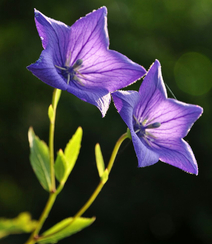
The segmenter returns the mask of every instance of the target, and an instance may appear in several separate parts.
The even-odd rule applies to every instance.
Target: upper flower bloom
[[[122,118],[127,125],[131,133],[132,140],[138,160],[139,167],[143,167],[154,164],[160,160],[190,173],[198,174],[198,166],[194,155],[188,143],[181,138],[185,137],[193,124],[199,117],[202,113],[203,109],[199,106],[187,104],[167,97],[167,95],[162,76],[160,63],[156,60],[154,64],[150,68],[138,92],[134,91],[118,91],[112,94],[115,105]]]
[[[70,27],[59,21],[47,17],[35,9],[35,23],[44,49],[41,54],[39,59],[34,63],[27,67],[32,73],[44,82],[53,87],[70,92],[82,100],[97,106],[101,112],[103,116],[105,115],[110,103],[110,93],[127,86],[143,76],[147,72],[143,67],[133,62],[125,56],[115,51],[108,49],[109,45],[109,41],[107,29],[107,10],[105,6],[95,11],[78,20]]]

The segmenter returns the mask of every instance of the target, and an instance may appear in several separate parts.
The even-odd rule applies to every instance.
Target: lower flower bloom
[[[161,67],[159,62],[157,59],[150,68],[140,87],[139,92],[133,91],[119,91],[112,93],[112,96],[116,107],[120,115],[128,127],[130,131],[134,147],[138,160],[139,167],[143,167],[155,164],[159,160],[179,168],[189,173],[198,174],[198,168],[196,160],[191,148],[187,142],[183,138],[185,137],[195,121],[199,118],[203,111],[203,109],[196,105],[187,104],[171,98],[167,98],[167,94],[161,72]]]

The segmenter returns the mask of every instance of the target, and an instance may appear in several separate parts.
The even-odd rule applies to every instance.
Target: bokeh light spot
[[[178,60],[175,65],[174,70],[175,79],[177,84],[180,89],[189,94],[197,96],[202,95],[206,93],[211,89],[212,85],[212,63],[209,58],[208,58],[204,55],[200,53],[194,52],[190,52],[183,54]]]

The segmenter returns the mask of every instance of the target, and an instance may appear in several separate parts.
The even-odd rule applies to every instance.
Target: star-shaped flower
[[[70,27],[59,21],[47,17],[35,9],[35,23],[44,49],[41,54],[39,59],[34,63],[27,67],[33,74],[47,84],[53,87],[70,92],[82,100],[97,106],[103,116],[105,115],[110,103],[111,98],[110,93],[127,86],[134,82],[145,74],[146,70],[141,66],[135,63],[123,55],[115,51],[109,49],[109,41],[107,29],[107,10],[105,6],[95,11],[78,20]]]
[[[134,147],[138,160],[139,167],[143,167],[155,164],[159,160],[160,160],[183,170],[194,174],[198,174],[198,168],[196,160],[191,148],[187,142],[181,138],[185,137],[193,124],[203,112],[202,108],[198,106],[184,103],[174,99],[168,98],[162,76],[160,63],[156,60],[149,70],[140,87],[139,92],[133,91],[118,91],[113,93],[112,96],[116,107],[120,115],[128,127],[130,131]]]

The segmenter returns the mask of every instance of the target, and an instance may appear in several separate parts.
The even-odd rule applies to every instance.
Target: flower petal
[[[77,83],[73,83],[71,87],[69,86],[67,91],[71,93],[79,98],[84,101],[94,105],[99,109],[102,114],[102,118],[103,117],[105,116],[110,104],[111,98],[110,93],[108,93],[108,91],[104,89],[98,88],[98,92],[95,88],[85,88],[87,87],[80,88],[82,87],[79,83],[79,86]]]
[[[103,7],[90,13],[76,21],[71,27],[71,33],[70,40],[67,52],[71,54],[71,64],[75,63],[79,59],[83,59],[83,64],[85,67],[84,63],[90,56],[99,57],[99,50],[104,49],[106,50],[109,45],[109,41],[106,23],[107,17],[106,19],[107,11],[106,7]],[[89,66],[92,66],[92,63],[89,63]]]
[[[155,105],[154,109],[150,110],[149,111],[149,118],[154,122],[158,122],[162,125],[159,128],[151,130],[151,133],[153,133],[155,137],[161,139],[163,138],[165,140],[170,137],[175,138],[182,138],[186,136],[195,121],[199,118],[202,113],[203,109],[200,107],[196,105],[187,104],[173,99],[167,99],[163,101],[162,101],[156,105]]]
[[[80,79],[84,85],[91,87],[101,87],[108,90],[108,92],[112,92],[116,90],[124,87],[134,82],[145,74],[146,70],[141,66],[135,63],[129,59],[125,56],[115,51],[109,49],[109,41],[107,27],[107,9],[103,7],[91,13],[80,19],[73,24],[71,28],[71,35],[69,51],[71,54],[71,64],[75,63],[79,59],[83,59],[83,64],[79,72],[83,75]]]
[[[57,21],[46,16],[37,10],[35,9],[34,13],[35,15],[35,21],[38,32],[41,39],[42,43],[44,49],[49,48],[53,56],[53,58],[55,62],[58,66],[62,66],[65,63],[67,51],[67,48],[69,44],[69,37],[71,33],[71,31],[70,27],[63,23],[59,21]]]
[[[38,60],[34,63],[28,66],[27,69],[31,71],[36,77],[40,79],[47,84],[53,87],[63,90],[67,90],[67,81],[59,74],[57,68],[56,70],[55,64],[62,66],[66,59],[66,55],[68,43],[68,37],[70,34],[70,28],[63,23],[52,19],[47,17],[37,10],[35,8],[35,20],[36,26],[44,48]]]
[[[131,134],[132,140],[136,154],[136,155],[138,159],[138,166],[140,167],[144,167],[152,165],[158,162],[159,160],[159,155],[156,151],[151,149],[147,144],[143,138],[139,138],[135,132],[133,131],[135,130],[130,130]]]
[[[170,138],[171,139],[161,140],[163,141],[157,140],[153,143],[157,145],[157,149],[156,147],[154,147],[154,151],[160,155],[159,158],[162,161],[190,173],[198,175],[198,168],[196,160],[192,150],[188,143],[186,142],[182,139]]]
[[[40,79],[45,83],[55,88],[61,89],[62,90],[66,90],[68,86],[66,81],[63,79],[61,75],[59,75],[54,65],[51,52],[50,53],[49,49],[44,49],[41,54],[38,60],[34,63],[28,66],[27,69],[33,73],[36,77]]]
[[[133,122],[132,117],[133,119],[133,113],[135,105],[138,103],[140,96],[138,92],[134,91],[118,91],[111,94],[116,108],[118,111],[118,112],[130,130],[133,130]]]
[[[141,118],[146,119],[149,117],[149,111],[152,109],[154,111],[155,106],[162,101],[167,98],[167,95],[165,87],[161,73],[161,68],[160,64],[158,60],[156,60],[152,65],[148,71],[146,76],[143,81],[141,87],[140,85],[139,94],[141,95],[141,99],[139,103],[139,107],[137,109],[137,115],[136,113],[137,118]]]

